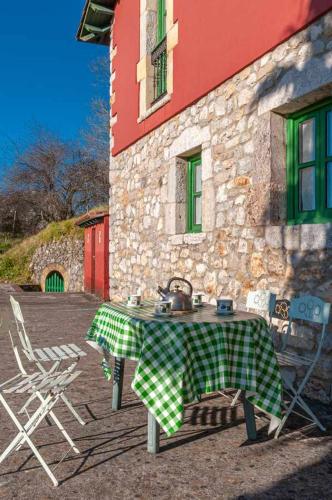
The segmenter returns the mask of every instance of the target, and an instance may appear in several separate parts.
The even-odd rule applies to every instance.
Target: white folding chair
[[[19,432],[0,457],[0,464],[14,451],[18,451],[25,442],[28,445],[55,486],[59,483],[34,444],[30,437],[45,417],[49,415],[64,437],[70,445],[70,449],[62,458],[59,462],[62,462],[72,448],[76,454],[81,453],[52,410],[55,405],[73,381],[82,373],[78,371],[67,371],[63,373],[57,373],[47,374],[39,372],[28,375],[19,374],[6,382],[0,385],[0,401],[16,426]],[[26,423],[22,424],[13,410],[9,405],[5,398],[5,394],[21,396],[32,393],[40,402],[38,407],[28,419]]]
[[[276,295],[267,290],[258,290],[249,292],[247,297],[246,306],[247,310],[258,311],[256,312],[265,313],[268,317],[269,321],[268,322],[270,330],[272,322],[272,317],[275,307],[276,299]],[[231,406],[234,407],[238,400],[241,394],[241,390],[238,390],[235,396],[232,401]]]
[[[317,425],[323,431],[327,430],[325,428],[304,400],[301,395],[319,359],[324,341],[326,330],[326,326],[329,320],[331,304],[327,303],[316,297],[310,296],[306,296],[291,300],[289,312],[289,323],[286,334],[283,339],[281,351],[277,353],[277,357],[281,370],[281,374],[283,382],[283,388],[285,392],[291,399],[288,407],[285,403],[286,411],[275,434],[277,439],[285,423],[291,413],[295,413]],[[315,355],[312,359],[308,357],[299,355],[287,350],[287,346],[289,338],[292,332],[292,327],[294,320],[302,320],[322,326]],[[289,368],[300,367],[306,368],[306,373],[301,383],[296,388],[295,383],[296,374],[290,375]],[[300,407],[305,414],[299,413],[294,410],[295,406]]]
[[[63,361],[72,361],[71,370],[73,370],[81,358],[87,354],[74,344],[68,344],[57,346],[33,349],[25,327],[25,323],[20,304],[10,295],[10,300],[16,324],[18,336],[22,347],[22,351],[30,362],[35,364],[38,369],[41,373],[46,373],[50,374],[58,371],[60,366]],[[66,396],[62,393],[61,399],[81,425],[85,425],[85,423],[78,413],[77,413],[72,404]],[[31,402],[35,399],[36,395],[32,393],[31,397],[22,410],[28,407]],[[21,373],[25,372],[23,365],[16,355],[16,357]],[[43,363],[53,363],[50,369],[45,369]]]

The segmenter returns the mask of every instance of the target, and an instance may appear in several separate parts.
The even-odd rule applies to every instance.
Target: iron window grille
[[[154,95],[153,104],[163,97],[167,92],[167,40],[166,35],[152,52],[151,55],[151,62],[154,68],[154,78],[153,82],[154,88]]]

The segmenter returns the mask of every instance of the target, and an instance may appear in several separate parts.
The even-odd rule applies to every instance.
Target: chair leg
[[[78,449],[57,418],[51,410],[59,399],[60,395],[53,396],[49,395],[44,399],[38,392],[37,396],[42,403],[25,425],[23,427],[2,395],[0,393],[0,400],[16,426],[18,428],[19,432],[0,457],[0,464],[14,449],[17,450],[26,442],[45,471],[51,480],[54,486],[58,486],[58,482],[54,475],[33,443],[29,437],[48,413],[76,453],[80,453]]]
[[[0,456],[0,463],[4,461],[7,456],[15,449],[16,452],[23,444],[26,440],[26,437],[32,434],[32,433],[43,419],[49,410],[53,406],[49,406],[51,399],[50,397],[40,405],[38,409],[34,413],[24,426],[20,422],[16,417],[14,413],[6,401],[0,393],[0,400],[19,431],[16,436],[6,449]]]
[[[279,436],[281,431],[285,424],[289,416],[293,410],[294,407],[297,403],[297,399],[298,401],[299,394],[296,394],[288,408],[277,429],[274,438],[277,439],[278,439]]]
[[[25,439],[25,440],[30,447],[32,451],[51,480],[54,486],[57,487],[59,483],[43,458],[31,440],[27,435]]]
[[[77,447],[56,416],[53,411],[50,411],[49,414],[51,418],[60,431],[63,435],[74,451],[79,455],[80,451]],[[43,404],[44,400],[41,394],[37,392],[37,395],[39,399]],[[56,398],[57,402],[58,398]]]
[[[75,452],[76,454],[80,454],[80,450],[77,447],[64,428],[52,410],[49,414],[53,421],[65,438]]]
[[[312,419],[314,423],[318,426],[321,431],[325,433],[326,429],[319,420],[302,398],[301,396],[298,396],[299,404],[309,415]]]
[[[60,397],[64,403],[68,408],[73,415],[82,426],[86,425],[86,423],[80,416],[74,408],[70,401],[67,398],[63,393]]]
[[[240,396],[242,391],[240,390],[238,390],[235,396],[232,401],[231,406],[232,407],[234,407],[236,404]]]

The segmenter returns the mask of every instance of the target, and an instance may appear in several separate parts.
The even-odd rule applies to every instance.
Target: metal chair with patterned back
[[[325,428],[304,400],[301,395],[320,357],[326,333],[326,327],[329,321],[331,304],[327,303],[316,297],[312,296],[305,296],[300,298],[292,299],[290,303],[289,314],[289,322],[286,334],[283,338],[281,349],[277,354],[277,358],[280,366],[284,389],[285,392],[291,399],[288,405],[285,403],[286,412],[281,421],[274,438],[278,438],[283,427],[290,414],[293,412],[296,405],[300,407],[306,414],[301,416],[314,423],[324,432]],[[316,351],[314,357],[308,357],[299,355],[287,350],[288,341],[292,332],[293,324],[297,319],[321,326]],[[305,376],[297,387],[295,381],[295,375],[290,377],[289,368],[294,367],[306,368]]]

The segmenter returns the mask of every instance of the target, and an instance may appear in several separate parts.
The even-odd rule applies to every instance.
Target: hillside
[[[17,284],[22,284],[31,283],[31,274],[29,268],[30,262],[33,255],[38,248],[44,244],[61,239],[63,237],[71,237],[75,239],[83,239],[83,230],[75,225],[77,218],[73,218],[62,222],[54,222],[50,224],[44,229],[35,235],[16,242],[6,241],[0,242],[5,246],[6,244],[12,247],[0,255],[0,283],[4,283],[11,282]]]

